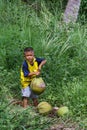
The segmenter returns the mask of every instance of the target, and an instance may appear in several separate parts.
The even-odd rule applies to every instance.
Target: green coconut
[[[68,113],[69,111],[68,107],[64,106],[62,107],[61,107],[57,110],[57,114],[58,116],[62,116]]]
[[[38,104],[37,109],[39,113],[44,115],[49,114],[52,110],[52,106],[47,102],[42,102]]]
[[[30,86],[33,92],[39,95],[39,94],[43,93],[46,87],[45,83],[41,77],[37,77],[39,78],[34,78],[32,81]]]

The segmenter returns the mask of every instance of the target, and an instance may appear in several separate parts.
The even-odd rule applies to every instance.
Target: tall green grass
[[[8,125],[8,129],[18,129],[18,126],[20,126],[20,129],[26,129],[26,121],[22,127],[23,120],[23,116],[22,118],[21,114],[19,119],[16,112],[15,118],[13,115],[8,116],[11,111],[7,109],[10,107],[6,107],[10,99],[15,98],[21,98],[20,72],[20,68],[23,61],[23,49],[27,46],[32,46],[34,49],[37,57],[45,57],[47,60],[47,64],[43,67],[42,72],[42,76],[46,83],[47,88],[45,92],[40,96],[39,101],[43,101],[44,100],[50,102],[54,106],[58,106],[67,105],[70,110],[70,118],[74,118],[75,120],[80,122],[80,124],[84,124],[84,129],[85,125],[87,110],[87,80],[86,76],[87,74],[87,24],[81,25],[82,21],[73,25],[66,25],[59,20],[61,14],[54,13],[54,14],[50,12],[43,2],[41,2],[41,9],[38,14],[34,9],[33,10],[31,5],[27,5],[19,1],[14,2],[5,1],[1,0],[0,9],[0,52],[0,79],[1,83],[0,90],[0,102],[1,106],[0,110],[2,111],[2,117],[6,117],[4,121],[4,118],[0,119],[1,121],[1,129],[6,129],[6,125]],[[37,117],[40,122],[41,115],[39,118],[37,114],[34,122],[31,123],[37,124]],[[10,122],[14,125],[9,126]],[[16,121],[18,121],[17,128],[16,125]],[[10,121],[13,117],[13,122]],[[5,120],[5,125],[2,124]],[[26,116],[24,117],[29,119]],[[46,125],[41,126],[45,127]]]

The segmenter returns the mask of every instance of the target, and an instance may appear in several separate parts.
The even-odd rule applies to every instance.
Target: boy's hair
[[[24,49],[24,53],[29,51],[33,51],[35,50],[31,47],[27,47]]]

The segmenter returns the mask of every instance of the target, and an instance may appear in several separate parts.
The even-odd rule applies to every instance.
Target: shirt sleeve
[[[22,69],[25,77],[27,77],[28,76],[30,72],[29,72],[27,63],[26,62],[25,60],[22,67]]]
[[[36,58],[36,60],[38,64],[38,66],[39,66],[41,62],[45,60],[44,58]]]

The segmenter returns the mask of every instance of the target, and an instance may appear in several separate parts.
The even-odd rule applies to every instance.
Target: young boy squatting
[[[28,47],[24,49],[24,55],[25,59],[22,65],[21,72],[21,77],[22,91],[22,102],[23,100],[22,104],[25,109],[27,107],[29,102],[28,103],[28,98],[31,98],[33,100],[34,106],[37,106],[38,104],[38,99],[37,101],[38,96],[32,92],[32,90],[30,88],[30,84],[33,78],[35,78],[35,77],[40,75],[41,74],[41,70],[42,66],[46,63],[46,60],[43,58],[36,58],[34,55],[34,51],[32,47]]]

